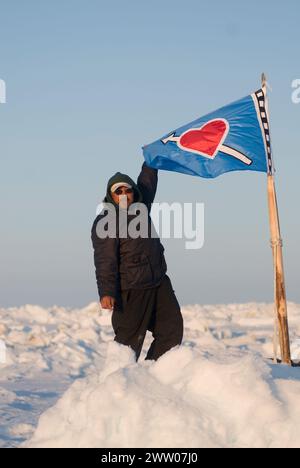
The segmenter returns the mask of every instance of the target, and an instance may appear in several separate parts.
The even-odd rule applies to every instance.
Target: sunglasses
[[[127,194],[131,194],[133,193],[133,189],[131,188],[118,188],[114,193],[119,196],[120,195]]]

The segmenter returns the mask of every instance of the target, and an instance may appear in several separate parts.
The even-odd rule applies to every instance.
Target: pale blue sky
[[[0,147],[1,163],[0,180],[1,236],[0,259],[0,307],[30,303],[80,306],[97,299],[90,235],[90,230],[97,204],[103,197],[107,179],[118,170],[137,177],[142,161],[141,146],[182,125],[212,110],[248,94],[260,86],[260,73],[266,71],[273,89],[270,98],[271,122],[277,171],[277,185],[283,235],[288,299],[300,302],[299,282],[300,238],[299,205],[299,136],[300,106],[291,102],[291,80],[300,78],[299,55],[299,2],[295,0],[285,2],[191,1],[147,1],[55,0],[51,2],[11,0],[1,2],[0,55],[0,77],[7,83],[7,103],[0,106]],[[168,172],[160,172],[157,201],[205,202],[206,211],[205,247],[198,251],[186,251],[182,241],[165,241],[169,272],[181,303],[220,303],[254,301],[272,301],[273,293],[272,261],[269,239],[265,174],[231,173],[212,181]]]

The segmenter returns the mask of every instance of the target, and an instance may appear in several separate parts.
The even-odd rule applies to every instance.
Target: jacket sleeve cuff
[[[105,290],[103,291],[99,292],[99,296],[100,300],[106,296],[109,296],[115,299],[116,299],[116,293],[112,291]]]

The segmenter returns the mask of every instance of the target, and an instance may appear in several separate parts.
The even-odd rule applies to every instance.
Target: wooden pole
[[[275,185],[273,163],[272,168],[268,168],[268,196],[269,214],[271,238],[271,243],[273,255],[274,271],[274,290],[275,305],[278,322],[280,347],[282,362],[286,364],[292,365],[290,349],[290,345],[287,306],[286,293],[283,262],[282,241],[280,227],[278,206]],[[266,111],[268,115],[267,87],[267,81],[266,76],[263,72],[261,79],[266,101]]]
[[[289,333],[286,294],[284,273],[282,247],[282,240],[281,235],[277,199],[274,178],[273,174],[268,174],[268,194],[269,210],[271,239],[271,243],[273,254],[275,281],[275,303],[279,328],[279,337],[282,362],[291,365],[292,363],[291,359]]]

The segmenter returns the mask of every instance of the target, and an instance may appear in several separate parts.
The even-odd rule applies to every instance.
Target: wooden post
[[[274,271],[274,296],[276,312],[278,321],[279,335],[282,362],[286,364],[292,365],[290,347],[287,305],[282,250],[282,241],[280,227],[278,207],[275,186],[273,160],[270,168],[268,166],[268,196],[269,212],[271,239],[271,243],[273,255]],[[267,117],[269,117],[267,94],[267,82],[266,75],[263,73],[261,78],[262,86],[265,96]]]
[[[281,352],[282,362],[286,364],[292,365],[290,350],[290,346],[287,307],[286,294],[283,263],[282,244],[277,201],[274,177],[271,173],[268,176],[268,196],[270,221],[271,241],[273,254],[275,279],[275,303],[278,320],[279,330],[279,337]]]

